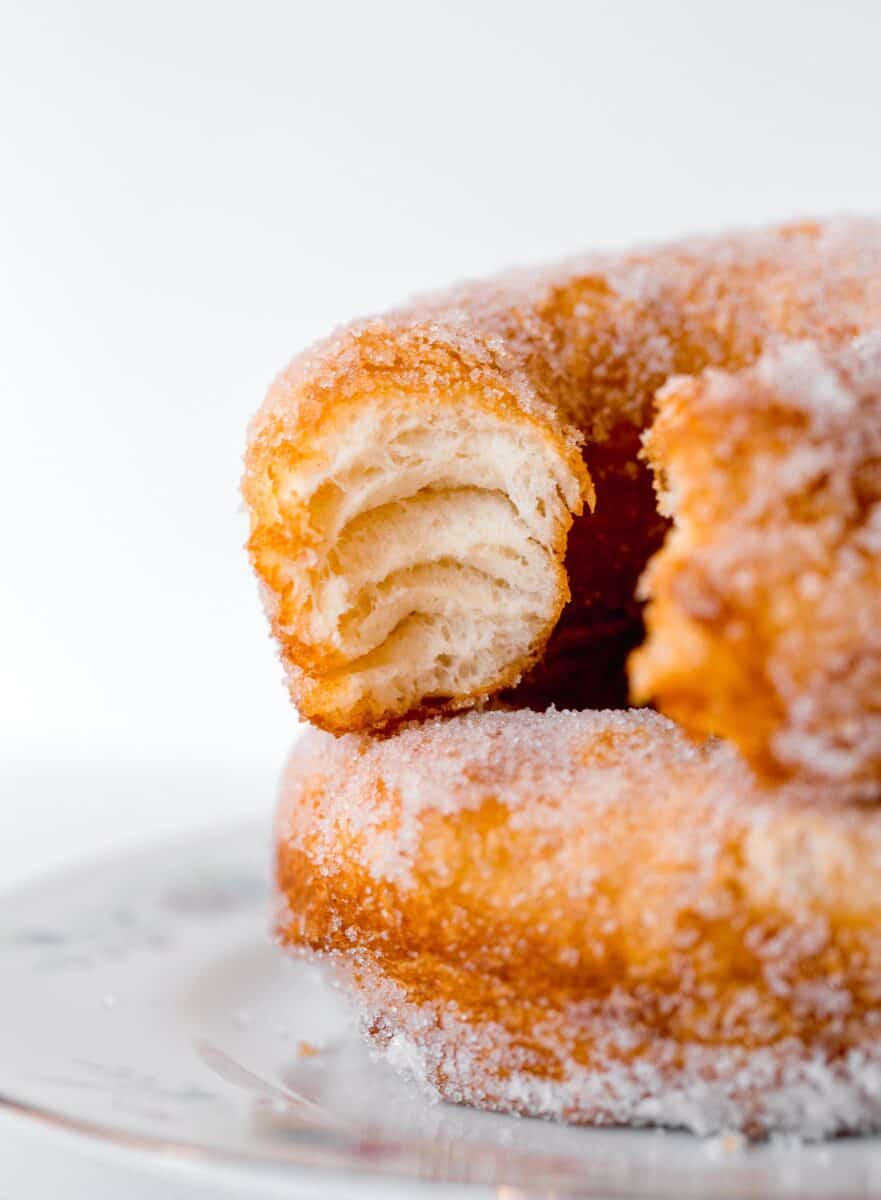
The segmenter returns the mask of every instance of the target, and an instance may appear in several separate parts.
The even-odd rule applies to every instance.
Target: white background
[[[269,807],[275,774],[295,728],[241,546],[246,532],[237,492],[245,425],[274,373],[294,352],[336,323],[455,278],[586,248],[813,213],[881,209],[881,5],[875,2],[600,3],[408,2],[21,2],[0,7],[0,886],[93,850]]]

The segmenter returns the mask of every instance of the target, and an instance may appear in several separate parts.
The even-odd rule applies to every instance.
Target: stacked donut
[[[881,1126],[881,519],[881,220],[835,220],[691,241],[632,254],[596,256],[464,287],[345,329],[298,358],[276,381],[250,430],[244,490],[252,521],[249,547],[297,707],[318,729],[297,744],[283,788],[276,831],[281,941],[326,959],[358,1000],[368,1035],[400,1068],[449,1100],[578,1122],[652,1124],[820,1136]]]

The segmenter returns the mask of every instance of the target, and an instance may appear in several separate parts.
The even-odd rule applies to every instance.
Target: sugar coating
[[[334,731],[387,726],[405,716],[468,707],[505,691],[524,706],[614,707],[626,702],[625,658],[643,636],[636,581],[663,538],[668,518],[657,509],[649,472],[640,455],[640,435],[653,422],[655,393],[673,376],[696,376],[710,366],[736,374],[784,342],[802,341],[833,349],[881,325],[881,221],[835,219],[684,241],[625,253],[582,256],[541,270],[515,272],[458,287],[387,314],[351,324],[301,355],[279,376],[251,427],[243,489],[252,515],[251,556],[267,588],[267,611],[278,638],[292,696],[305,717]],[[483,514],[479,541],[457,534],[452,550],[427,511],[441,497],[451,512],[464,488],[501,500],[507,519]],[[370,588],[334,557],[354,511],[373,514]],[[429,502],[414,540],[392,536],[388,496],[396,504],[420,496]],[[402,574],[388,548],[411,545],[418,568]],[[474,523],[462,512],[462,527],[474,533]],[[811,468],[792,459],[791,472]]]
[[[881,332],[865,332],[848,345],[822,350],[813,342],[788,343],[765,352],[754,368],[735,374],[712,370],[697,378],[672,380],[659,394],[659,418],[646,440],[648,454],[662,485],[662,506],[674,516],[674,529],[642,579],[641,593],[647,600],[648,641],[631,659],[631,676],[638,699],[651,699],[692,729],[731,737],[759,768],[774,776],[796,774],[872,800],[881,792]]]
[[[295,749],[278,809],[279,937],[330,961],[357,997],[369,1035],[398,1066],[451,1100],[581,1122],[679,1125],[701,1133],[738,1129],[751,1136],[782,1130],[810,1138],[878,1126],[881,1109],[881,812],[801,783],[768,788],[723,742],[693,743],[664,716],[642,712],[484,712],[413,725],[388,738],[311,734]]]
[[[625,784],[622,769],[648,779],[669,768],[670,762],[700,762],[706,752],[682,735],[672,722],[650,710],[559,712],[552,708],[542,713],[528,711],[465,713],[453,719],[439,717],[408,725],[386,739],[357,733],[336,737],[311,729],[297,745],[288,768],[293,804],[299,803],[297,786],[304,778],[322,787],[321,803],[309,828],[310,852],[316,862],[336,867],[341,825],[345,826],[360,862],[378,878],[404,883],[412,877],[413,859],[425,810],[449,815],[481,807],[487,800],[502,796],[515,824],[519,816],[535,826],[547,818],[553,828],[559,824],[556,811],[546,812],[544,801],[603,809],[604,805],[618,802]],[[586,758],[592,736],[606,738],[625,737],[633,751],[619,767],[599,757],[598,769]],[[279,810],[279,836],[287,836],[283,803]],[[385,830],[394,819],[394,838],[375,836]]]
[[[472,381],[499,384],[498,367],[510,368],[509,386],[527,412],[558,422],[561,408],[572,423],[572,437],[602,440],[619,418],[619,405],[640,422],[652,405],[655,390],[671,375],[696,372],[718,360],[730,367],[755,361],[761,351],[779,340],[813,340],[828,346],[870,329],[881,320],[881,220],[844,217],[684,240],[625,253],[584,254],[538,269],[515,270],[428,296],[382,316],[348,324],[295,359],[280,378],[251,427],[255,438],[277,419],[297,430],[312,393],[348,391],[347,371],[371,362],[391,370],[406,384],[409,370],[419,389],[445,388],[443,371],[425,376],[418,360],[408,365],[405,347],[443,343],[471,363]],[[614,403],[597,403],[597,389],[584,391],[594,378],[615,384]]]
[[[835,791],[794,783],[771,788],[754,776],[733,747],[718,740],[695,741],[671,720],[649,709],[563,711],[489,711],[414,722],[387,738],[358,733],[336,737],[310,729],[293,751],[278,813],[278,836],[298,836],[302,782],[321,794],[308,829],[310,854],[317,863],[335,868],[343,827],[347,846],[376,878],[405,883],[412,878],[413,857],[425,812],[454,816],[498,799],[505,805],[511,827],[558,830],[571,819],[585,836],[593,825],[600,836],[604,811],[638,810],[650,793],[654,804],[676,810],[687,784],[687,804],[705,814],[708,823],[701,831],[702,846],[709,845],[714,824],[732,819],[759,831],[781,814],[791,821],[837,804]],[[845,830],[845,837],[861,828],[861,815],[853,806],[843,805],[838,813],[822,814],[829,830]],[[291,825],[286,825],[285,795],[289,797]]]
[[[575,1010],[550,1017],[537,1034],[557,1050],[564,1069],[553,1079],[530,1070],[529,1058],[500,1023],[476,1026],[458,1012],[455,1003],[410,1005],[405,994],[378,971],[369,967],[334,966],[355,1003],[362,1028],[384,1061],[430,1096],[481,1108],[584,1125],[682,1128],[704,1137],[741,1131],[752,1137],[789,1133],[804,1141],[816,1141],[843,1133],[875,1132],[881,1127],[881,1038],[836,1058],[808,1050],[797,1041],[771,1049],[656,1043],[631,1057],[622,1057],[619,1046],[629,1040],[626,1029],[594,1013]],[[595,1059],[588,1069],[567,1056],[567,1043],[587,1033],[595,1043]]]

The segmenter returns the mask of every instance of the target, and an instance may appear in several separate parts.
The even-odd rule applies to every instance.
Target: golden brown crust
[[[281,941],[330,958],[358,991],[371,1034],[443,1094],[483,1106],[560,1116],[570,1120],[685,1124],[692,1128],[797,1129],[808,1136],[877,1124],[881,1108],[872,1095],[881,1041],[881,811],[827,802],[823,793],[798,785],[768,791],[721,742],[696,747],[660,715],[641,713],[484,713],[435,721],[382,740],[314,734],[293,752],[276,824]]]
[[[643,577],[648,639],[630,661],[635,698],[651,701],[698,734],[720,734],[734,741],[755,766],[775,778],[795,774],[872,799],[881,792],[881,331],[823,355],[813,344],[792,344],[764,356],[755,368],[733,376],[713,370],[696,379],[677,379],[661,391],[658,418],[646,440],[648,456],[663,486],[661,502],[673,512],[675,527]]]
[[[250,549],[298,706],[313,720],[335,730],[363,727],[402,715],[366,700],[349,704],[332,681],[333,647],[313,644],[298,634],[300,604],[279,561],[309,545],[309,523],[276,491],[280,463],[298,471],[304,458],[320,452],[323,428],[381,396],[404,396],[429,412],[466,391],[481,404],[541,428],[567,462],[583,498],[590,499],[590,478],[598,495],[592,515],[571,504],[575,520],[565,564],[572,596],[548,660],[525,682],[527,698],[552,695],[578,705],[622,696],[624,657],[641,635],[640,607],[634,596],[637,577],[663,537],[665,522],[656,512],[647,470],[637,457],[639,434],[650,420],[655,391],[672,375],[697,373],[709,365],[739,370],[779,338],[807,338],[834,345],[881,320],[881,223],[841,220],[701,239],[630,254],[588,256],[542,272],[522,272],[459,288],[380,318],[355,324],[300,356],[277,380],[251,428],[243,490],[252,516]],[[484,682],[483,695],[513,683],[531,666],[526,657]],[[480,697],[472,693],[431,698],[430,706],[469,704]],[[542,658],[552,621],[529,656]],[[578,670],[559,670],[570,654],[578,656]],[[591,478],[576,461],[579,443]],[[564,604],[565,582],[557,595]]]

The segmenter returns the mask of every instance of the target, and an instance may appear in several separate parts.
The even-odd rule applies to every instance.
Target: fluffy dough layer
[[[675,379],[659,393],[659,415],[646,439],[648,456],[661,486],[661,505],[675,525],[643,577],[640,594],[647,599],[647,641],[631,658],[630,673],[636,700],[650,700],[693,731],[728,736],[757,767],[773,778],[794,774],[872,800],[881,792],[881,333],[863,335],[848,348],[822,354],[814,344],[793,344],[765,354],[756,366],[735,376],[712,370],[696,379]]]
[[[624,661],[643,633],[635,583],[666,529],[638,448],[658,388],[673,375],[698,373],[709,365],[740,370],[781,337],[838,344],[881,320],[881,222],[842,219],[691,241],[631,254],[594,256],[462,287],[383,317],[355,324],[297,358],[274,384],[250,431],[243,490],[252,519],[249,546],[295,701],[306,718],[336,731],[387,724],[408,714],[466,706],[518,684],[517,703],[618,704],[626,694]]]
[[[651,712],[518,712],[465,714],[405,728],[386,740],[352,734],[336,739],[315,730],[295,747],[281,796],[277,822],[278,933],[284,944],[328,960],[357,996],[367,1033],[395,1065],[450,1101],[577,1122],[678,1125],[701,1133],[737,1129],[752,1135],[789,1130],[808,1138],[881,1126],[881,809],[822,802],[819,792],[791,784],[766,790],[731,749],[716,741],[696,747],[665,718]]]

